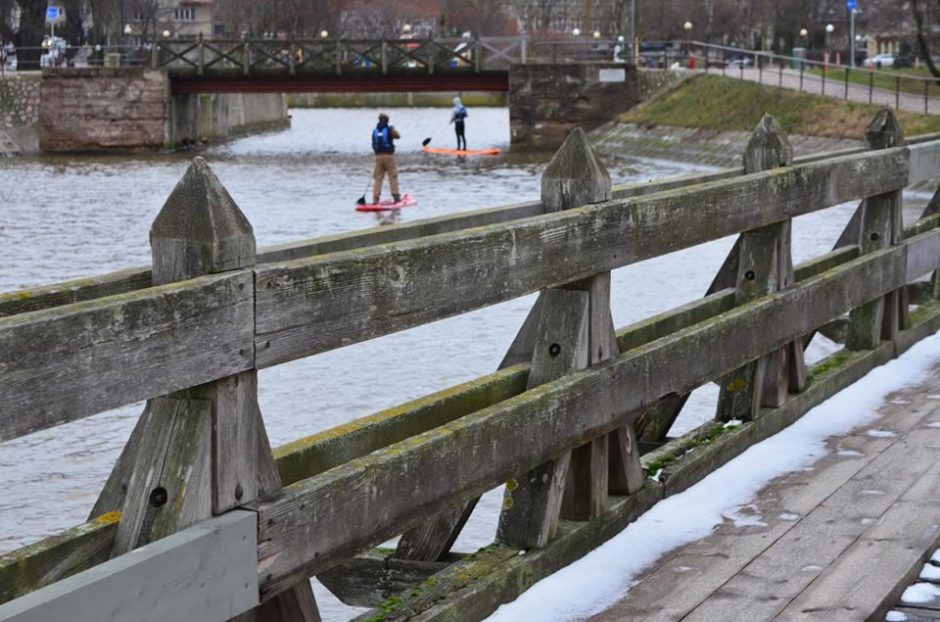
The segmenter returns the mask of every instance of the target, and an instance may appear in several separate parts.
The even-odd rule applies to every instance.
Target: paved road
[[[742,506],[708,537],[672,552],[645,573],[620,602],[593,618],[591,622],[673,622],[746,621],[775,619],[807,622],[860,621],[883,603],[895,603],[893,595],[906,574],[922,566],[922,556],[933,550],[939,536],[940,463],[935,459],[940,445],[940,381],[935,374],[928,386],[912,387],[891,395],[880,411],[883,416],[848,435],[829,439],[830,453],[808,470],[793,472],[770,483],[748,506]]]
[[[925,113],[925,97],[902,92],[896,95],[895,91],[877,88],[869,90],[869,86],[849,83],[847,91],[844,81],[835,76],[827,77],[824,85],[820,76],[804,74],[801,82],[799,71],[788,69],[781,71],[777,68],[761,70],[750,68],[729,67],[725,70],[711,67],[707,70],[709,74],[724,75],[775,86],[864,103],[878,104],[917,113]],[[928,98],[926,112],[930,114],[940,114],[940,98]]]

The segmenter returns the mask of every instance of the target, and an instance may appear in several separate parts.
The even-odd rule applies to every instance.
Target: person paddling
[[[454,97],[453,101],[454,107],[451,117],[450,123],[454,123],[457,140],[457,150],[461,150],[461,141],[463,145],[462,150],[467,150],[467,145],[465,135],[465,120],[468,116],[468,112],[462,103],[460,97]]]
[[[391,193],[396,203],[402,201],[399,192],[397,167],[394,155],[395,148],[394,140],[401,138],[400,134],[393,126],[389,125],[389,116],[380,112],[378,124],[372,133],[372,145],[375,156],[373,204],[379,203],[385,174],[388,174]]]

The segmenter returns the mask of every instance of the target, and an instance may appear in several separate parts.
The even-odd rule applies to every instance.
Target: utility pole
[[[846,0],[846,5],[849,12],[850,22],[850,30],[849,34],[850,44],[850,66],[855,68],[855,15],[858,9],[857,0]]]
[[[630,13],[630,23],[629,38],[631,63],[635,64],[637,63],[637,59],[636,55],[638,46],[636,40],[636,0],[631,0]]]

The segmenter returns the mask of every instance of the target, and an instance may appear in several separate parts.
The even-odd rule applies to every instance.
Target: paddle
[[[369,181],[366,186],[361,197],[356,201],[356,205],[366,205],[365,195],[367,191],[368,193],[369,186],[374,180],[374,176],[370,177]]]
[[[422,142],[422,147],[426,147],[432,141],[432,137],[426,137]],[[449,121],[447,124],[443,124],[434,132],[436,133],[451,123]]]

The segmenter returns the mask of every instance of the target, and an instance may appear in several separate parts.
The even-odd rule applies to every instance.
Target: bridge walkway
[[[624,598],[591,620],[597,622],[632,620],[662,621],[847,620],[883,620],[886,612],[896,608],[909,612],[906,619],[896,610],[889,619],[940,620],[936,599],[920,599],[922,603],[900,602],[901,593],[919,574],[936,547],[940,531],[940,462],[934,460],[940,439],[940,368],[935,368],[928,382],[891,393],[878,411],[880,416],[846,435],[828,439],[826,455],[809,468],[779,477],[759,492],[751,503],[726,513],[724,522],[708,537],[675,550],[645,572]]]

